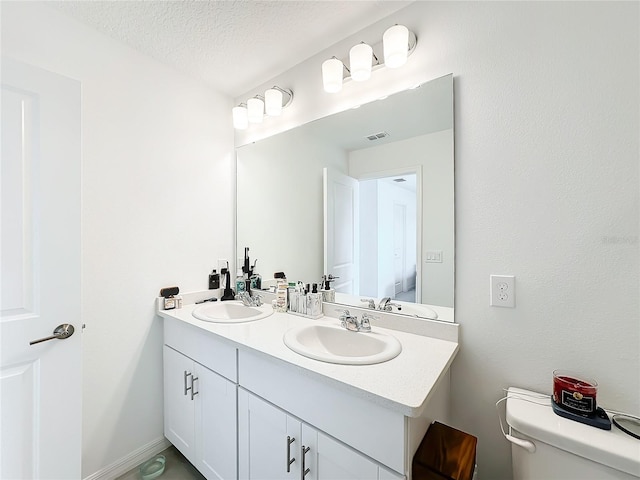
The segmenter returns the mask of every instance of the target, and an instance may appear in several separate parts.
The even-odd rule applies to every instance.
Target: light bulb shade
[[[249,123],[260,123],[263,121],[264,109],[264,102],[259,98],[253,98],[247,100],[248,118]]]
[[[365,43],[361,43],[351,48],[349,56],[351,76],[354,81],[365,81],[369,79],[371,75],[372,65],[372,58],[373,50],[371,46]]]
[[[323,86],[325,91],[329,93],[334,93],[338,92],[342,89],[343,79],[343,64],[339,59],[334,58],[324,61],[322,65]]]
[[[277,89],[273,88],[265,91],[265,106],[266,114],[270,116],[277,116],[282,113],[283,103],[283,93]]]
[[[237,106],[232,109],[233,121],[233,125],[235,129],[245,130],[248,126],[248,112],[246,107],[242,106]]]
[[[394,25],[385,31],[383,35],[383,41],[384,63],[389,68],[397,68],[405,64],[408,56],[409,42],[409,31],[407,27],[402,25]]]

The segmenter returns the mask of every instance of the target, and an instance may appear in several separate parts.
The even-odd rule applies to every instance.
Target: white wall
[[[85,322],[83,364],[83,477],[99,471],[138,449],[162,438],[162,320],[154,315],[154,298],[163,286],[177,285],[184,291],[207,288],[207,276],[219,257],[232,259],[233,220],[234,210],[231,200],[233,139],[230,118],[231,101],[202,85],[38,3],[2,2],[2,54],[78,80],[82,82],[82,315]]]
[[[640,414],[639,221],[639,4],[635,2],[425,2],[416,3],[327,50],[282,75],[256,87],[255,92],[275,84],[293,88],[297,99],[281,118],[235,136],[240,143],[338,111],[416,83],[453,72],[455,76],[456,237],[456,321],[461,324],[461,350],[451,370],[454,425],[479,437],[479,478],[496,479],[511,478],[509,444],[500,436],[494,404],[509,384],[550,393],[553,368],[577,369],[600,381],[599,400],[605,406]],[[385,28],[397,22],[407,24],[418,36],[418,47],[403,69],[375,72],[367,85],[347,84],[340,94],[330,95],[321,90],[320,63],[331,55],[342,56],[358,41],[379,41]],[[517,306],[514,310],[488,307],[490,273],[517,275]]]

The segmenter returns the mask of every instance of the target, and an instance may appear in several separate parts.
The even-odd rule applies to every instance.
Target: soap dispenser
[[[322,302],[335,303],[335,289],[331,288],[330,283],[334,281],[334,280],[340,277],[335,277],[331,274],[327,275],[323,275],[321,288],[322,286]]]

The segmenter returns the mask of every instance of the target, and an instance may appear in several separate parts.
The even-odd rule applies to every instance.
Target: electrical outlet
[[[490,275],[490,306],[494,306],[511,308],[515,308],[515,276],[501,275]]]

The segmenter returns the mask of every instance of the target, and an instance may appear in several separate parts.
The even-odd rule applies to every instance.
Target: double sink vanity
[[[208,296],[207,291],[185,295],[185,304],[182,309],[158,311],[164,322],[164,434],[205,477],[225,479],[375,480],[411,478],[411,459],[432,420],[448,421],[449,389],[449,368],[458,350],[458,325],[376,312],[370,332],[346,330],[338,318],[337,305],[324,304],[324,317],[315,320],[273,311],[271,305],[246,306],[239,302],[193,303]],[[366,311],[349,307],[351,316],[361,318]]]

